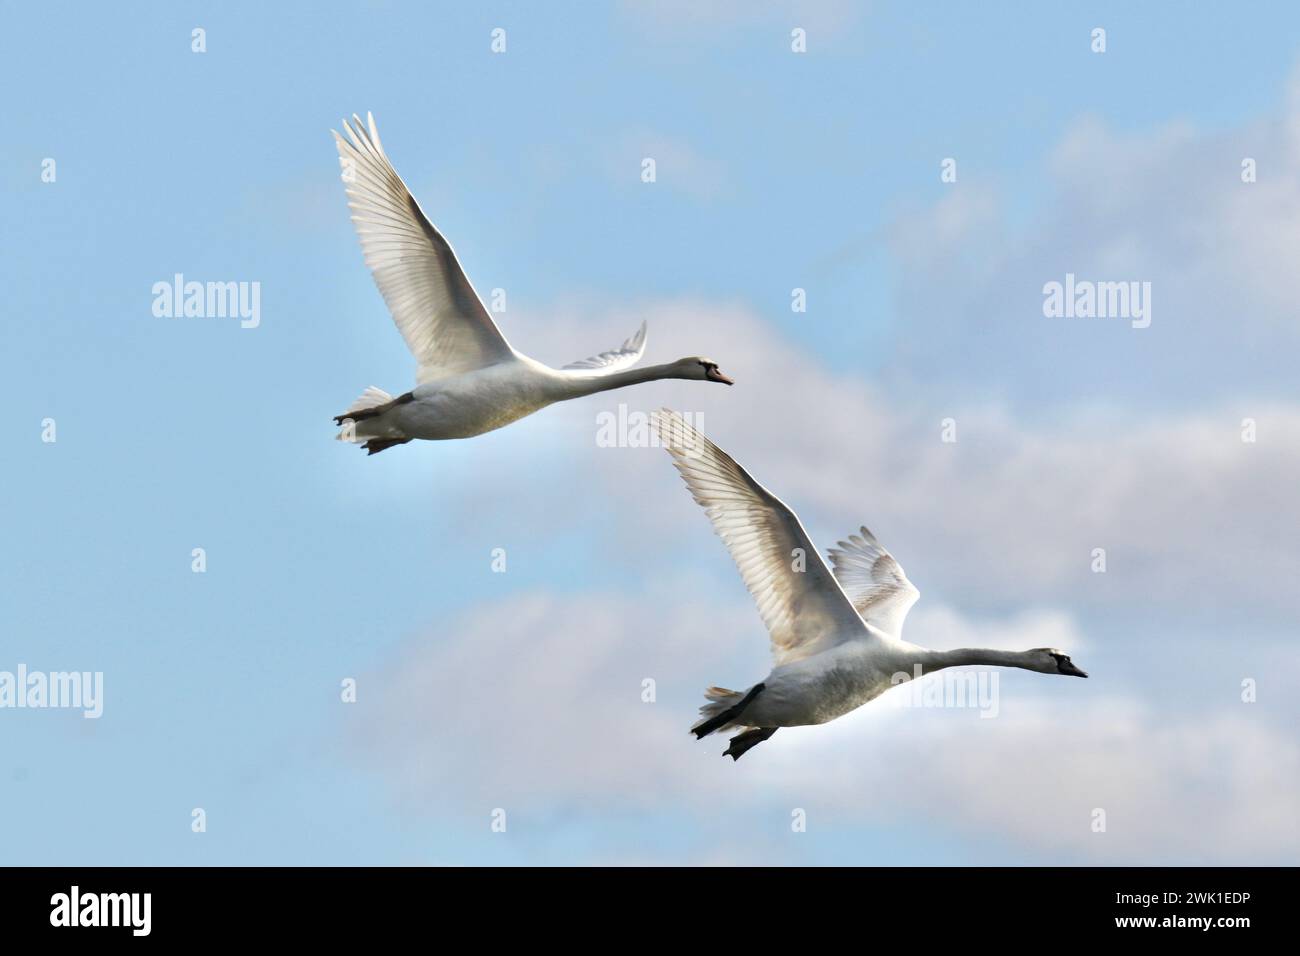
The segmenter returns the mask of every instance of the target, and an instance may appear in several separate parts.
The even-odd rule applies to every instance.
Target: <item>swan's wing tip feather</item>
[[[516,357],[470,283],[448,242],[419,208],[380,145],[372,111],[367,111],[367,123],[355,112],[333,131],[343,167],[356,163],[356,178],[345,177],[345,189],[365,260],[402,336],[419,363],[418,381],[423,383],[443,376],[490,366]]]
[[[860,535],[851,535],[828,552],[835,576],[861,617],[869,624],[893,636],[900,634],[907,613],[919,597],[919,591],[907,578],[901,566],[893,556],[864,525],[860,529]]]
[[[772,649],[778,663],[801,659],[863,632],[861,621],[816,551],[794,512],[755,480],[737,461],[707,438],[680,414],[666,407],[651,416],[657,435],[685,482],[692,499],[704,509],[715,531],[729,550],[771,636]],[[808,566],[796,572],[789,560],[794,547],[808,555]]]
[[[638,361],[644,353],[646,338],[646,324],[644,320],[638,331],[628,338],[619,347],[562,366],[562,370],[583,371],[595,376],[601,376],[630,367]]]

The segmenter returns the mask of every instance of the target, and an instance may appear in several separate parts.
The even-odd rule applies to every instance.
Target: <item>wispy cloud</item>
[[[1300,105],[1298,77],[1284,102],[1268,117],[1226,129],[1205,130],[1179,120],[1135,131],[1118,129],[1101,117],[1083,114],[1072,121],[1049,157],[1050,180],[1027,216],[1010,203],[1021,196],[1020,183],[959,178],[935,204],[907,209],[890,229],[888,244],[898,267],[896,349],[888,364],[892,383],[947,396],[981,396],[1039,408],[1104,404],[1154,407],[1290,396],[1293,377],[1288,359],[1300,342],[1294,315],[1300,276],[1290,263],[1300,238]],[[1136,333],[1125,322],[1048,320],[1042,315],[1043,285],[1068,273],[1105,281],[1149,281],[1158,304],[1152,326]]]

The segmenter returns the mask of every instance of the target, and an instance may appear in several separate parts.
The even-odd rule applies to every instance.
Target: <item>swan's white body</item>
[[[920,648],[893,641],[882,635],[872,639],[847,640],[824,652],[785,664],[776,664],[764,681],[765,689],[744,712],[744,725],[759,727],[803,726],[828,722],[853,710],[878,696],[900,681],[894,676],[910,671],[911,659]]]
[[[357,420],[354,432],[358,440],[366,438],[450,439],[471,437],[501,427],[559,401],[563,401],[635,383],[671,377],[687,378],[690,368],[681,368],[679,363],[638,368],[626,372],[580,369],[553,369],[517,352],[514,359],[418,385],[411,391],[412,401],[393,405],[378,416]],[[624,346],[634,362],[644,347],[645,326]],[[391,402],[391,397],[383,393],[383,402]],[[349,411],[364,411],[355,407]]]
[[[631,369],[645,351],[646,325],[619,347],[557,370],[527,357],[509,345],[470,284],[451,247],[419,207],[383,151],[372,115],[364,126],[356,115],[345,127],[347,139],[334,132],[349,203],[366,262],[401,334],[419,363],[416,388],[396,398],[372,385],[336,420],[344,427],[338,437],[350,441],[366,440],[370,453],[413,439],[462,439],[501,427],[553,403],[640,382],[671,378],[732,383],[711,361],[693,356],[670,364]]]
[[[1057,649],[1041,648],[1016,652],[982,649],[934,651],[901,639],[902,622],[919,595],[896,560],[865,527],[830,551],[831,568],[822,560],[793,511],[675,412],[664,410],[655,417],[656,430],[696,501],[702,505],[732,555],[769,631],[775,664],[766,679],[743,692],[710,687],[700,721],[691,728],[699,736],[730,727],[753,728],[733,739],[727,753],[735,758],[782,727],[818,724],[833,720],[906,681],[941,668],[966,664],[1012,666],[1047,673],[1087,676]]]

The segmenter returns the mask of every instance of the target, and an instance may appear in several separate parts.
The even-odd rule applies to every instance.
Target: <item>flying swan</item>
[[[387,158],[371,114],[365,126],[354,113],[352,124],[344,120],[347,140],[333,130],[352,216],[366,262],[402,336],[418,362],[417,387],[396,397],[371,385],[335,422],[342,427],[338,439],[363,443],[369,455],[415,439],[465,438],[494,430],[556,402],[638,383],[662,379],[684,379],[733,384],[713,360],[691,356],[669,364],[632,369],[646,348],[645,324],[618,348],[554,369],[513,350],[495,324],[461,268],[450,245],[426,217]]]
[[[901,640],[903,619],[920,595],[896,560],[865,527],[829,552],[833,572],[821,558],[794,512],[674,411],[665,408],[653,416],[656,432],[697,503],[703,507],[731,554],[769,632],[775,665],[766,678],[743,692],[709,687],[699,721],[691,729],[698,739],[721,729],[740,728],[725,753],[737,760],[752,747],[770,738],[779,728],[825,723],[856,709],[903,680],[951,666],[992,665],[1016,667],[1042,673],[1088,677],[1055,647],[1012,652],[990,649],[930,650]]]

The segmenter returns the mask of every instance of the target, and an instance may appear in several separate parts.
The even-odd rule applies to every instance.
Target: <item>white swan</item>
[[[930,650],[901,640],[903,619],[920,595],[897,562],[865,527],[829,552],[833,571],[823,562],[795,514],[726,454],[670,409],[655,414],[655,430],[696,501],[702,506],[733,557],[769,631],[775,664],[767,678],[743,692],[709,687],[699,721],[691,729],[698,738],[727,727],[743,728],[724,753],[736,759],[783,727],[821,724],[848,713],[902,681],[946,667],[977,664],[1017,667],[1043,673],[1087,677],[1063,652],[1050,647],[1016,652],[987,649]]]
[[[468,438],[503,426],[555,402],[646,381],[675,378],[734,384],[710,359],[686,357],[670,364],[632,369],[646,347],[645,325],[618,348],[555,370],[514,350],[498,329],[463,272],[449,244],[425,216],[385,155],[371,114],[365,127],[354,113],[353,123],[344,122],[347,141],[334,130],[347,196],[366,262],[402,336],[419,363],[416,388],[396,397],[372,385],[335,422],[343,427],[338,439],[364,442],[369,455],[414,439]]]

